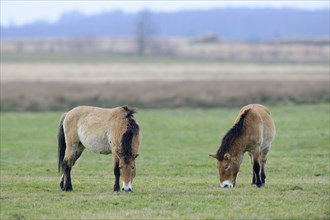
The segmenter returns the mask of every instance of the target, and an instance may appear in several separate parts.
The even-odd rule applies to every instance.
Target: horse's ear
[[[209,156],[214,158],[217,159],[217,156],[214,154],[209,154]]]
[[[226,153],[224,156],[225,161],[226,160],[230,160],[230,158],[231,158],[229,153]]]
[[[135,159],[140,155],[138,154],[136,154],[134,158]]]

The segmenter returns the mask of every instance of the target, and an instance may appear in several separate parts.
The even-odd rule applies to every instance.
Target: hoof
[[[119,192],[120,190],[120,186],[118,185],[114,185],[114,192]]]
[[[61,188],[62,190],[63,191],[68,192],[73,191],[73,188],[71,187],[65,187]]]
[[[266,185],[262,183],[260,184],[256,184],[257,187],[260,188],[265,186]]]

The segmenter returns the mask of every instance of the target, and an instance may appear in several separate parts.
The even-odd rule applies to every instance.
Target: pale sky
[[[168,1],[153,1],[123,0],[119,1],[111,0],[96,0],[92,1],[82,0],[69,1],[63,0],[53,0],[35,1],[25,0],[21,1],[11,0],[0,0],[1,6],[1,16],[0,25],[7,26],[10,24],[21,25],[39,20],[43,20],[47,22],[53,22],[57,21],[62,13],[73,11],[78,11],[89,15],[107,11],[120,10],[129,13],[134,13],[146,9],[153,11],[164,12],[192,9],[206,9],[230,7],[242,7],[257,8],[264,7],[281,8],[285,7],[290,8],[314,10],[317,9],[329,9],[329,0],[321,0],[317,1],[311,0],[300,1],[292,0],[254,1],[238,1],[234,0],[222,1],[205,1],[201,0],[190,1],[184,0],[178,1],[174,0]]]

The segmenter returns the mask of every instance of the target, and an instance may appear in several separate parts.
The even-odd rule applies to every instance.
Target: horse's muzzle
[[[125,188],[127,189],[123,188],[122,187],[122,191],[128,192],[132,192],[132,189],[130,188]]]
[[[132,192],[132,185],[130,181],[128,184],[127,183],[126,185],[124,181],[123,184],[122,191],[128,192]]]
[[[220,182],[220,187],[223,188],[232,188],[235,186],[229,181],[227,180],[225,181],[221,183]]]

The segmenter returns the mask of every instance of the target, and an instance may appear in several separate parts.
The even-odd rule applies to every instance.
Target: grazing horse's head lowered
[[[217,166],[219,174],[220,182],[220,187],[227,188],[227,187],[230,188],[234,187],[236,183],[236,178],[239,171],[240,166],[240,162],[235,160],[234,158],[233,161],[229,153],[226,153],[221,161],[221,159],[218,159],[217,162]],[[217,158],[217,156],[212,154],[209,155],[216,158]]]
[[[236,152],[239,148],[238,144],[239,145],[238,141],[234,142],[234,139],[236,139],[242,134],[243,130],[243,123],[248,111],[246,111],[240,116],[240,120],[231,128],[223,138],[221,145],[216,154],[210,154],[210,156],[217,159],[217,165],[220,181],[220,187],[227,188],[231,188],[235,186],[236,182],[236,178],[240,167],[241,161],[239,161],[242,157],[233,157],[233,152],[229,152],[229,148],[236,149]]]
[[[138,154],[134,155],[136,156],[125,157],[124,156],[122,160],[121,157],[117,157],[119,158],[118,166],[120,174],[120,175],[122,178],[123,183],[122,188],[123,191],[128,192],[132,191],[132,184],[134,177],[135,179],[136,171],[135,160],[138,156]]]
[[[248,151],[253,167],[253,175],[252,184],[256,184],[257,187],[262,187],[265,183],[265,166],[267,158],[267,154],[271,146],[271,143],[275,135],[275,126],[269,111],[264,105],[252,104],[242,108],[236,120],[234,125],[226,134],[223,138],[220,146],[216,154],[210,154],[210,156],[217,159],[217,165],[220,181],[220,187],[227,188],[235,187],[236,183],[236,179],[240,166],[242,162],[244,153]]]
[[[115,169],[119,169],[120,176],[123,178],[123,183],[122,190],[126,192],[132,191],[132,184],[134,177],[135,179],[136,171],[135,160],[138,156],[137,150],[140,143],[139,126],[133,118],[135,111],[127,108],[128,107],[123,107],[127,113],[125,117],[127,121],[127,127],[125,132],[122,136],[121,143],[121,148],[114,152],[117,156],[117,160],[115,165]],[[119,185],[119,179],[118,182],[116,180],[114,188],[118,189]],[[117,175],[116,178],[117,180]]]

